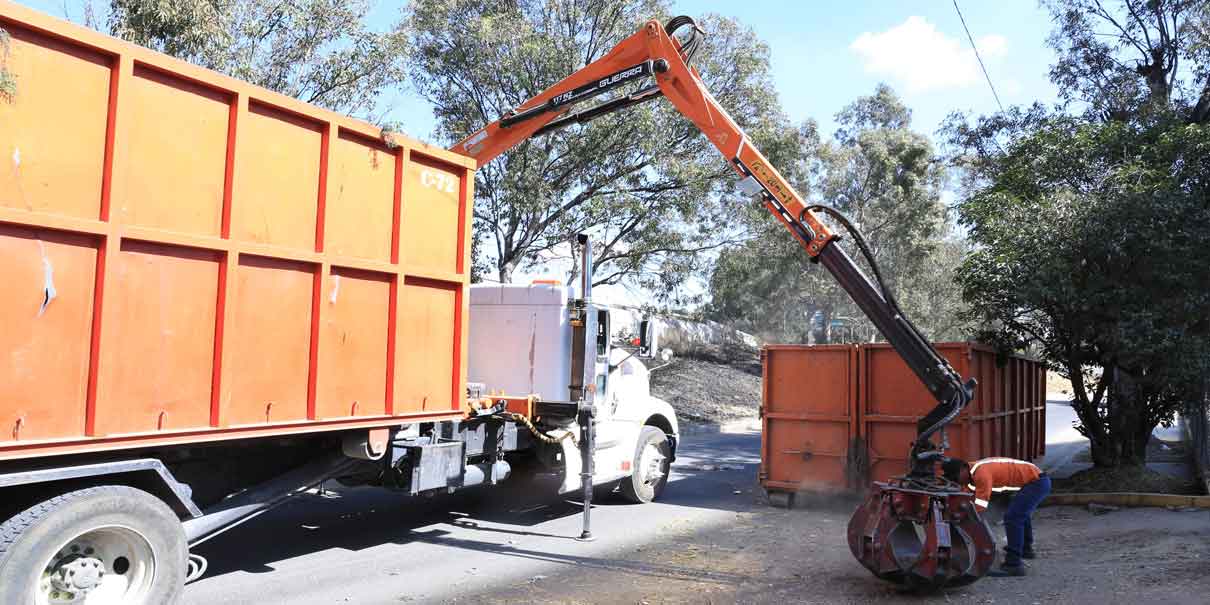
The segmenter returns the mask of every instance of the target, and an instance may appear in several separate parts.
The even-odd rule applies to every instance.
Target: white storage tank
[[[536,394],[547,400],[567,400],[569,396],[571,333],[568,317],[568,302],[573,296],[572,288],[551,284],[511,285],[492,284],[471,286],[470,298],[468,382],[483,384],[488,391],[501,391],[510,395]]]

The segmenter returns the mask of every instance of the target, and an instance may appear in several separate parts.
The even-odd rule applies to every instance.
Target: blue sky
[[[827,134],[833,130],[832,116],[858,96],[870,94],[878,82],[889,83],[912,109],[915,127],[931,135],[951,110],[990,113],[997,106],[972,54],[968,41],[951,0],[936,0],[911,2],[860,0],[829,2],[754,0],[743,2],[716,0],[679,0],[674,7],[691,15],[713,12],[738,19],[752,27],[770,46],[773,76],[785,109],[795,121],[813,117]],[[1057,92],[1046,77],[1055,55],[1044,44],[1052,26],[1048,13],[1032,0],[959,0],[959,5],[982,55],[993,83],[1004,105],[1054,101]]]
[[[880,81],[890,84],[913,110],[915,128],[932,136],[949,111],[960,110],[979,114],[994,111],[997,105],[976,63],[951,0],[905,2],[886,0],[848,0],[840,2],[763,0],[673,0],[674,12],[698,16],[711,12],[733,17],[752,27],[771,47],[772,74],[783,105],[793,120],[817,119],[826,135],[834,129],[833,115],[858,96],[869,94]],[[1055,56],[1044,44],[1052,25],[1046,11],[1031,0],[958,0],[1002,102],[1007,105],[1055,101],[1056,91],[1047,79],[1047,71]],[[405,90],[387,95],[388,118],[400,122],[411,135],[429,140],[434,122],[428,105]],[[86,0],[20,0],[24,3],[52,15],[80,20]],[[370,17],[376,27],[386,27],[397,18],[403,2],[383,0],[376,3]],[[93,6],[100,10],[108,3],[103,0],[93,0]]]

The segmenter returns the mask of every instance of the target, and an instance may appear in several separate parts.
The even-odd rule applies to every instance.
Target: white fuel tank
[[[566,401],[569,397],[571,330],[568,324],[568,302],[572,295],[570,287],[547,284],[521,285],[492,285],[470,286],[470,305],[468,382],[483,384],[488,391],[501,391],[510,395],[538,394],[542,399]]]

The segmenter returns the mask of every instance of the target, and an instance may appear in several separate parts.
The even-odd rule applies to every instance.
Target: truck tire
[[[178,517],[165,503],[148,493],[131,487],[110,485],[87,488],[61,495],[33,506],[0,524],[0,604],[38,604],[75,603],[82,594],[87,596],[87,603],[156,605],[177,603],[183,590],[188,553],[185,535]]]
[[[671,448],[666,435],[661,429],[653,426],[644,426],[639,436],[632,464],[633,472],[631,476],[621,481],[619,493],[627,501],[638,504],[648,503],[659,497],[667,482],[670,470]]]

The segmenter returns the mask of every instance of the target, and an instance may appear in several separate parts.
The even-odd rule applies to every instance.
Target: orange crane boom
[[[451,151],[473,158],[482,165],[531,137],[600,117],[611,112],[663,97],[696,126],[726,158],[741,179],[740,190],[755,196],[798,240],[812,260],[820,262],[854,300],[937,400],[938,405],[918,422],[907,474],[884,484],[876,484],[866,502],[856,511],[849,527],[849,544],[857,559],[880,578],[925,589],[977,581],[994,563],[994,540],[976,513],[971,495],[958,486],[937,476],[936,466],[947,458],[944,428],[974,398],[975,380],[965,382],[903,313],[886,285],[860,233],[843,215],[833,209],[807,203],[761,153],[706,88],[699,74],[690,64],[705,32],[689,17],[676,17],[664,25],[652,20],[601,57],[451,147]],[[839,236],[816,215],[817,209],[840,221],[872,266],[876,281],[871,281],[837,242]],[[610,92],[652,78],[654,83],[579,111],[576,106]],[[899,529],[905,522],[923,526],[924,539]],[[686,27],[689,35],[679,38],[674,34]],[[940,433],[939,444],[931,439]]]
[[[798,217],[810,229],[809,233],[792,230],[814,258],[837,236],[807,208],[807,204],[786,180],[748,140],[743,131],[707,90],[698,72],[690,65],[680,42],[657,21],[649,21],[605,55],[529,100],[507,115],[472,134],[449,150],[474,158],[482,165],[536,134],[549,131],[548,126],[560,118],[564,120],[558,127],[589,120],[614,110],[663,96],[707,137],[731,163],[742,178],[752,177],[776,198],[765,203],[788,227]],[[653,75],[656,84],[604,107],[568,116],[568,112],[577,104],[624,85]],[[676,19],[669,23],[675,29]]]

